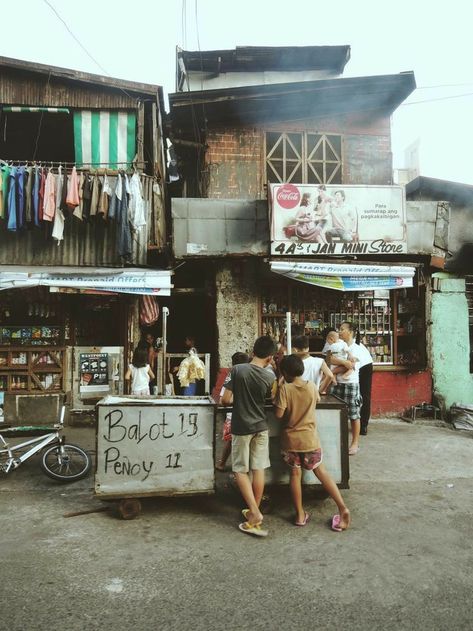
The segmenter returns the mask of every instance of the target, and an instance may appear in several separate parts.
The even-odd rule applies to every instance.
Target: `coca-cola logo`
[[[292,184],[285,184],[278,188],[276,195],[277,203],[278,201],[279,206],[285,209],[292,209],[300,204],[301,195],[298,188]]]

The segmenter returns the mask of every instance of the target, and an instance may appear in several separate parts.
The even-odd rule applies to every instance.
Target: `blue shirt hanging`
[[[16,211],[17,207],[16,200],[16,167],[12,167],[10,171],[9,178],[8,208],[8,222],[7,226],[8,230],[13,231],[17,231],[17,218]]]

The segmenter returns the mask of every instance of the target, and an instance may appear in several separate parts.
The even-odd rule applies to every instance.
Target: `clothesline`
[[[148,161],[138,161],[130,163],[129,161],[119,162],[99,162],[81,163],[80,167],[77,162],[61,161],[44,161],[38,160],[34,161],[30,160],[6,160],[0,159],[1,164],[32,166],[76,166],[77,170],[82,169],[92,166],[108,166],[112,164],[117,165],[122,165],[124,164],[134,166],[141,165],[143,166],[148,164]]]

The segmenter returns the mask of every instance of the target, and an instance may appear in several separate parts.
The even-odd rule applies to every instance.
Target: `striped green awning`
[[[136,115],[134,111],[116,111],[83,110],[74,112],[74,131],[75,159],[77,166],[107,166],[112,169],[125,168],[132,163],[136,153]]]
[[[70,110],[64,107],[47,107],[25,106],[3,106],[2,109],[5,112],[21,113],[26,112],[28,113],[33,112],[62,113],[69,114]]]

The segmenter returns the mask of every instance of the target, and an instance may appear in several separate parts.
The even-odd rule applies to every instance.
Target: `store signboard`
[[[334,264],[290,261],[271,261],[271,271],[275,272],[296,280],[310,284],[342,291],[370,291],[383,289],[385,290],[412,287],[415,268],[410,266],[352,265],[332,263]]]
[[[271,216],[271,254],[288,256],[373,255],[381,256],[407,253],[407,239],[404,189],[400,186],[315,185],[286,183],[288,184],[270,184]]]

